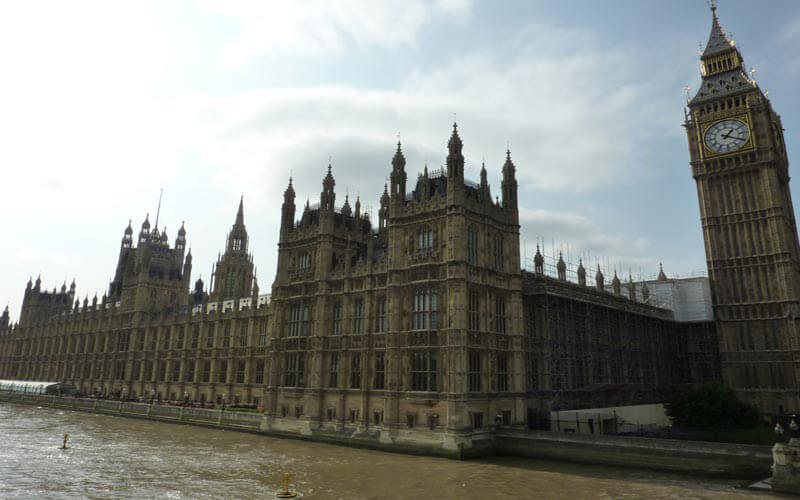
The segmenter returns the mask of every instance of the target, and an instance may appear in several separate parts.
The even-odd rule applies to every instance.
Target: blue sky
[[[328,161],[331,157],[340,204],[347,191],[375,214],[399,131],[412,180],[426,162],[434,169],[443,163],[454,112],[457,116],[467,162],[466,176],[476,180],[484,158],[494,194],[499,192],[500,171],[507,142],[519,171],[522,235],[529,258],[538,240],[554,250],[637,277],[654,275],[663,260],[666,271],[683,275],[706,270],[695,189],[682,126],[686,86],[698,88],[698,42],[705,44],[712,20],[706,1],[531,1],[471,2],[466,0],[361,2],[340,0],[336,2],[7,2],[0,5],[0,60],[5,61],[0,86],[0,164],[3,170],[0,204],[6,235],[1,250],[0,308],[5,301],[16,319],[27,277],[42,274],[43,286],[51,289],[76,277],[79,296],[102,294],[115,268],[121,236],[129,218],[137,232],[146,212],[155,213],[159,189],[165,189],[160,222],[172,240],[184,220],[194,259],[193,280],[202,274],[207,284],[212,262],[223,248],[241,194],[262,290],[268,289],[274,275],[279,203],[291,172],[299,199],[317,201]],[[796,86],[800,73],[800,5],[794,0],[762,2],[719,0],[719,16],[783,119],[790,159],[797,161],[800,103]]]

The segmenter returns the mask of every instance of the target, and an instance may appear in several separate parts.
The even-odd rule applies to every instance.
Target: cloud
[[[540,208],[533,209],[521,207],[520,211],[521,241],[525,241],[525,248],[529,262],[526,267],[531,267],[536,245],[540,245],[548,264],[553,267],[560,251],[572,272],[577,266],[579,259],[583,259],[584,267],[595,268],[598,263],[607,275],[616,269],[621,275],[631,272],[638,277],[640,272],[646,276],[658,270],[658,259],[650,253],[652,249],[651,242],[646,236],[628,233],[610,234],[604,231],[599,223],[583,215],[572,213],[555,212]]]
[[[333,2],[322,0],[313,0],[300,3],[276,1],[238,1],[208,4],[209,8],[237,23],[241,33],[223,49],[223,60],[230,65],[242,65],[261,57],[283,53],[310,54],[341,54],[347,47],[374,44],[387,47],[404,46],[415,46],[420,30],[438,16],[445,15],[451,20],[462,21],[469,18],[472,2],[467,0],[441,0],[432,2],[420,0],[366,2],[354,0],[341,0]]]
[[[215,93],[194,89],[175,98],[146,91],[169,59],[157,31],[132,58],[112,58],[115,36],[106,28],[107,47],[97,49],[108,66],[90,64],[93,57],[78,60],[82,73],[58,86],[44,64],[28,76],[0,82],[0,102],[7,113],[0,120],[0,163],[13,167],[0,207],[4,214],[25,210],[25,217],[11,217],[6,230],[27,236],[26,248],[63,248],[63,258],[47,258],[46,284],[77,275],[79,290],[103,289],[116,263],[117,243],[130,216],[137,227],[147,211],[154,213],[159,187],[167,188],[161,215],[173,238],[180,221],[185,219],[195,259],[194,274],[206,276],[231,224],[240,192],[244,192],[246,219],[265,290],[274,274],[279,204],[290,173],[294,177],[300,211],[306,196],[316,203],[329,157],[333,165],[340,205],[347,190],[375,215],[399,131],[408,163],[409,189],[426,161],[432,169],[444,164],[452,114],[457,112],[469,178],[476,180],[483,158],[496,194],[507,140],[518,168],[526,217],[523,227],[531,242],[537,234],[606,255],[621,255],[629,262],[645,259],[650,243],[636,233],[611,236],[577,213],[559,218],[537,208],[536,193],[598,193],[652,174],[645,152],[661,137],[681,134],[674,124],[674,99],[660,91],[666,81],[678,80],[672,87],[681,89],[681,76],[666,71],[665,54],[631,47],[603,45],[590,32],[539,22],[498,41],[432,66],[416,65],[398,83],[384,89],[356,84],[312,84]],[[286,3],[211,3],[209,9],[224,9],[237,36],[222,50],[228,64],[245,64],[267,55],[284,54],[284,64],[302,64],[308,54],[347,53],[355,47],[401,48],[415,53],[423,28],[470,20],[471,2],[419,2],[355,4],[347,1],[315,3],[318,9]],[[46,260],[21,261],[9,275],[5,296],[16,298],[27,277]],[[147,15],[123,30],[122,38],[132,37]],[[28,35],[40,55],[47,55],[46,44]],[[93,44],[66,44],[64,54]],[[26,81],[52,83],[26,91]]]

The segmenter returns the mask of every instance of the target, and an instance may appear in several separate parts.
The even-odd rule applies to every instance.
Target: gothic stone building
[[[698,328],[675,321],[670,311],[647,305],[646,295],[623,295],[616,274],[608,291],[598,270],[595,287],[587,286],[583,265],[578,268],[578,283],[567,283],[563,260],[556,278],[545,276],[537,250],[535,273],[521,272],[516,168],[508,151],[502,168],[501,199],[492,196],[484,167],[476,184],[465,179],[462,141],[454,124],[444,170],[420,173],[410,193],[407,188],[406,161],[398,143],[374,228],[358,202],[336,205],[335,181],[329,164],[318,205],[306,204],[298,217],[292,181],[285,192],[281,213],[277,271],[270,295],[260,295],[248,246],[242,201],[207,293],[200,279],[190,294],[191,253],[184,255],[187,233],[182,226],[172,249],[165,233],[144,220],[135,247],[131,225],[124,231],[116,273],[106,296],[75,301],[75,291],[41,292],[39,279],[26,290],[19,324],[12,328],[6,312],[0,325],[0,378],[57,380],[71,383],[85,393],[112,394],[133,398],[262,404],[266,430],[307,435],[357,436],[376,445],[462,456],[473,452],[496,425],[524,426],[552,410],[660,401],[672,389],[691,381],[691,351],[697,337],[713,339],[713,328]]]
[[[701,56],[702,85],[689,103],[685,125],[689,146],[692,173],[696,183],[718,337],[723,379],[743,399],[758,405],[763,411],[782,413],[800,408],[800,343],[800,255],[794,210],[789,187],[788,160],[781,121],[766,95],[747,74],[740,51],[722,30],[715,8],[712,3],[712,28],[707,45]]]

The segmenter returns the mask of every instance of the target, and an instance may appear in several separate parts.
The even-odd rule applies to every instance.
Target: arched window
[[[300,271],[306,271],[310,270],[311,266],[311,260],[309,252],[301,252],[298,257],[297,262],[297,269]]]
[[[494,257],[495,269],[502,271],[504,270],[504,242],[503,238],[500,234],[496,234],[494,242]]]
[[[470,226],[467,231],[467,262],[473,265],[477,265],[478,261],[478,229],[474,226]]]
[[[433,231],[428,227],[426,227],[417,232],[417,250],[422,251],[431,251],[434,245]]]
[[[438,292],[434,289],[417,289],[414,293],[413,302],[412,325],[413,330],[438,329]]]

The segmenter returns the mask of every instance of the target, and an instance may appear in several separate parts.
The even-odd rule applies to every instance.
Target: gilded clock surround
[[[734,154],[753,149],[755,146],[754,137],[749,114],[739,114],[718,119],[700,124],[698,135],[698,143],[702,144],[703,158],[719,157]],[[748,138],[742,146],[732,151],[717,152],[708,147],[705,140],[707,132],[713,127],[719,123],[732,120],[736,120],[744,123],[748,131]]]

